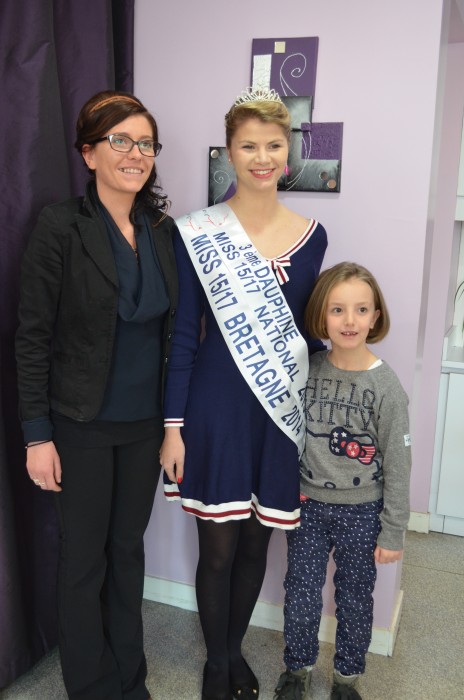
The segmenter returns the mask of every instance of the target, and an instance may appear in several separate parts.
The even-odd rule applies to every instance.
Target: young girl
[[[330,339],[332,349],[311,355],[306,395],[306,448],[301,463],[301,527],[288,532],[288,569],[285,581],[285,662],[287,669],[280,677],[274,696],[275,700],[300,700],[308,697],[312,668],[318,656],[318,633],[322,608],[322,594],[329,554],[332,549],[336,568],[334,577],[337,626],[333,684],[331,700],[361,698],[353,686],[365,669],[365,658],[371,638],[373,615],[373,591],[376,578],[376,563],[389,563],[401,559],[406,525],[409,517],[409,481],[411,456],[406,393],[391,368],[372,353],[366,343],[375,343],[384,338],[389,330],[389,316],[381,291],[371,273],[360,265],[344,262],[324,271],[317,280],[305,311],[306,328],[313,338]]]

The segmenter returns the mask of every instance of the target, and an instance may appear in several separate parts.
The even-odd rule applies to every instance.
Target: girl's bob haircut
[[[354,278],[367,283],[371,288],[373,292],[375,309],[381,312],[374,326],[369,332],[367,339],[367,343],[375,343],[381,341],[388,333],[390,326],[390,320],[388,310],[383,295],[375,278],[364,266],[351,262],[342,262],[322,272],[317,279],[305,309],[304,322],[305,328],[313,339],[329,339],[326,326],[326,314],[329,294],[335,286]]]

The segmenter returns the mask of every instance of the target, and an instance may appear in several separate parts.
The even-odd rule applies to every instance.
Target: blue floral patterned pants
[[[325,582],[329,553],[333,548],[336,567],[334,577],[337,626],[334,666],[341,674],[348,675],[364,673],[365,658],[371,638],[373,615],[373,592],[376,579],[374,552],[380,528],[379,514],[383,505],[382,500],[355,505],[326,504],[309,499],[301,502],[301,527],[287,532],[288,552],[288,569],[285,580],[284,633],[286,645],[284,659],[286,666],[293,670],[312,665],[316,662],[319,650],[318,635],[322,609],[322,589]]]

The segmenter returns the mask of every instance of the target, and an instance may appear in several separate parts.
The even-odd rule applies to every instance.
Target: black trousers
[[[143,536],[150,517],[160,470],[158,455],[163,432],[160,418],[155,437],[124,444],[95,447],[80,447],[60,439],[60,430],[55,428],[55,441],[62,463],[62,492],[55,496],[61,529],[61,543],[58,588],[59,644],[64,683],[70,700],[146,700],[150,695],[145,685],[147,668],[143,647],[143,628],[141,612],[144,578],[144,549]]]

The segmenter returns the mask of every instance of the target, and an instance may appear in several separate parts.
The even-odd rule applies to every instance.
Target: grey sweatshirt
[[[377,544],[385,549],[398,550],[403,548],[405,531],[409,517],[409,485],[411,462],[408,410],[408,398],[395,373],[385,362],[366,371],[347,371],[336,368],[327,358],[328,351],[314,353],[310,358],[309,377],[306,390],[306,446],[301,462],[301,494],[321,502],[336,504],[351,504],[364,503],[384,498],[384,506],[380,516],[382,527]]]

